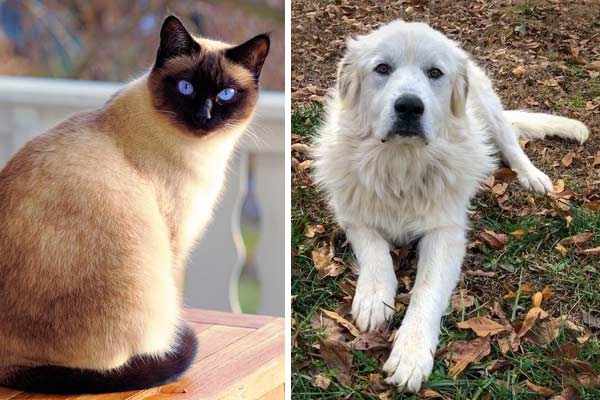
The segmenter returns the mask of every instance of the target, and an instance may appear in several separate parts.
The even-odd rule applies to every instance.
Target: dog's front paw
[[[541,193],[549,193],[553,192],[553,186],[552,182],[548,176],[534,166],[530,166],[529,168],[522,170],[517,170],[517,177],[521,186],[526,189],[535,191]]]
[[[361,331],[375,330],[392,317],[395,311],[394,307],[397,284],[395,278],[390,281],[375,279],[370,279],[365,276],[359,276],[357,287],[353,300],[352,307],[352,315],[358,327]]]
[[[423,382],[426,381],[433,368],[433,356],[436,344],[432,345],[430,340],[423,333],[413,329],[407,329],[403,326],[398,330],[391,353],[383,368],[388,375],[386,383],[397,386],[401,390],[414,393],[418,392]]]

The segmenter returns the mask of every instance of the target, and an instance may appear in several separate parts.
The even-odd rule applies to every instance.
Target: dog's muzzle
[[[421,119],[425,110],[424,104],[418,96],[410,94],[406,94],[399,97],[394,104],[394,108],[396,117],[391,134],[404,137],[421,136],[424,134],[421,124]]]

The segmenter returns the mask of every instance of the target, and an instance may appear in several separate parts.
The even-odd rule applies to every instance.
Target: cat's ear
[[[258,79],[260,75],[264,62],[268,54],[270,46],[270,39],[268,34],[262,34],[253,38],[238,46],[231,48],[226,51],[226,57],[234,62],[242,65],[253,73],[256,79]]]
[[[177,56],[194,54],[200,52],[200,46],[188,32],[181,21],[176,17],[172,15],[167,17],[163,23],[160,34],[160,45],[157,54],[155,65],[155,67],[161,67],[166,60]]]

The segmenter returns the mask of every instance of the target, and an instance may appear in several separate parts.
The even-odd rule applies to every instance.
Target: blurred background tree
[[[259,33],[270,32],[272,39],[271,54],[265,65],[261,81],[263,88],[271,90],[284,90],[284,0],[43,0],[0,0],[0,74],[95,80],[126,81],[141,73],[153,63],[158,43],[159,33],[162,21],[168,13],[174,13],[181,18],[192,33],[233,43],[240,43]]]

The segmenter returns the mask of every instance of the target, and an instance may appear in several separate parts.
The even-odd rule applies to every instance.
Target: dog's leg
[[[462,262],[465,252],[465,230],[457,227],[440,229],[427,233],[421,240],[419,247],[419,257],[416,281],[411,293],[410,303],[401,326],[396,334],[391,354],[383,368],[388,374],[387,382],[411,392],[417,392],[422,384],[428,377],[433,367],[433,355],[437,346],[441,319],[447,307],[449,299],[459,278]]]
[[[355,294],[352,306],[352,314],[359,329],[363,331],[376,329],[394,314],[394,303],[397,287],[397,282],[390,253],[389,243],[375,230],[363,226],[349,225],[345,231],[351,244],[359,265],[359,275]]]
[[[517,174],[518,180],[524,188],[542,193],[553,191],[553,186],[549,177],[533,165],[518,143],[518,134],[505,115],[502,104],[494,90],[491,81],[480,68],[472,64],[469,68],[470,93],[473,97],[470,103],[477,115],[484,121],[505,161]]]

